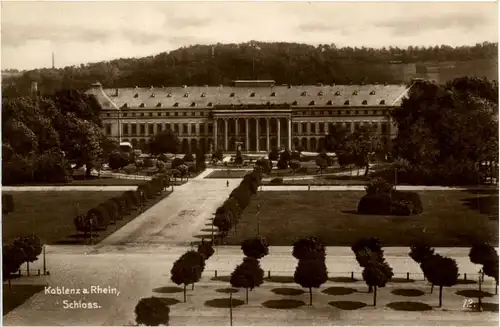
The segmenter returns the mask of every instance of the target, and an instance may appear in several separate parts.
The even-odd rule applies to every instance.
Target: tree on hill
[[[312,288],[318,288],[324,283],[328,280],[328,273],[325,261],[320,258],[316,257],[317,258],[310,258],[300,259],[297,266],[296,270],[294,274],[294,281],[298,284],[305,288],[309,288],[310,298],[310,305],[312,305]]]
[[[260,259],[265,256],[269,254],[269,246],[266,239],[259,236],[254,238],[248,239],[242,242],[241,248],[245,256],[257,259]]]
[[[160,155],[165,153],[169,153],[176,154],[180,151],[180,141],[175,133],[172,130],[168,129],[157,133],[150,138],[148,142],[151,154],[156,155]]]
[[[134,311],[136,316],[136,320],[137,324],[141,325],[150,326],[159,326],[161,325],[168,326],[170,309],[163,298],[153,297],[147,298],[142,298],[136,306]]]
[[[442,291],[443,287],[450,287],[456,285],[458,278],[458,267],[456,261],[450,258],[444,257],[440,255],[434,255],[424,262],[424,265],[429,268],[422,270],[427,271],[426,277],[432,285],[436,285],[439,286],[439,307],[443,306],[442,305]]]
[[[392,269],[384,260],[370,260],[363,270],[362,274],[363,278],[368,285],[374,290],[374,298],[373,305],[376,306],[377,288],[381,287],[385,287],[388,281],[392,278],[393,274]]]
[[[171,279],[174,283],[178,285],[183,284],[184,288],[184,302],[186,302],[186,285],[193,284],[199,281],[205,266],[205,260],[203,255],[195,251],[189,251],[184,254],[176,261],[175,261],[171,270]]]
[[[231,273],[230,282],[233,287],[246,289],[246,302],[248,305],[248,289],[252,290],[256,287],[262,285],[264,276],[264,272],[260,266],[259,262],[256,258],[246,257],[243,259],[243,263],[236,267],[232,274]]]

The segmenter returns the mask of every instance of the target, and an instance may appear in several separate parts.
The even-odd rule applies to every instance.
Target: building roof
[[[117,108],[142,109],[193,108],[208,108],[218,105],[257,105],[288,104],[292,107],[335,107],[392,106],[399,105],[408,87],[403,85],[327,85],[325,86],[283,86],[261,87],[210,86],[200,87],[163,87],[137,88],[103,89],[101,93],[95,90],[90,92],[96,95],[103,109],[113,110]]]

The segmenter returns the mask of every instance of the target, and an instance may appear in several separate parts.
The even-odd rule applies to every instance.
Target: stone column
[[[234,119],[235,131],[235,150],[237,149],[237,145],[236,142],[239,142],[238,136],[239,132],[239,125],[238,127],[239,122],[239,118],[235,118],[237,119]]]
[[[217,126],[217,119],[214,119],[213,122],[213,151],[214,153],[217,149],[217,131],[218,133]]]
[[[256,151],[259,152],[260,140],[260,133],[259,128],[260,118],[256,118],[255,120],[256,124]]]
[[[228,149],[228,119],[226,118],[224,118],[224,143],[225,147],[224,150],[227,151]]]
[[[307,130],[307,131],[308,136],[311,132],[311,123],[309,120],[306,124]]]
[[[292,123],[291,118],[287,118],[288,124],[288,150],[291,151],[292,147]]]
[[[191,136],[191,129],[192,125],[191,124],[193,123],[189,122],[187,124],[187,135],[190,136]]]
[[[266,147],[267,151],[270,151],[270,133],[269,129],[270,125],[269,122],[269,118],[266,117]]]
[[[195,123],[195,128],[196,136],[199,136],[200,134],[200,125],[199,123]]]
[[[245,131],[246,135],[245,142],[245,148],[248,153],[250,151],[249,144],[249,129],[248,118],[245,118]]]
[[[280,119],[282,119],[278,117],[276,120],[277,120],[277,148],[279,149],[281,144],[280,135],[280,128],[281,130]]]

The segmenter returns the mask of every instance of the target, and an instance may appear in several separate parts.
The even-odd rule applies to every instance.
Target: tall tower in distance
[[[55,69],[55,65],[54,52],[52,52],[52,69]]]

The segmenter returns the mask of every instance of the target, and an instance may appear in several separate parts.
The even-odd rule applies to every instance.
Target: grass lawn
[[[473,231],[483,235],[490,232],[493,243],[498,243],[498,206],[491,205],[498,202],[498,191],[494,194],[476,194],[466,191],[419,191],[425,212],[417,216],[402,217],[394,216],[361,215],[356,212],[358,202],[365,192],[351,191],[264,191],[257,194],[245,210],[242,218],[237,227],[237,234],[230,232],[226,240],[228,245],[240,245],[242,241],[256,235],[257,227],[257,205],[260,205],[259,221],[261,235],[266,237],[270,245],[277,246],[292,245],[297,238],[312,236],[319,236],[328,246],[352,245],[358,238],[371,236],[380,238],[386,246],[408,246],[415,238],[427,237],[433,246],[469,246],[463,237]]]
[[[44,285],[12,285],[12,290],[10,290],[8,284],[3,284],[3,296],[2,294],[3,301],[3,316],[4,316],[22,304],[27,300],[37,293],[44,290]]]
[[[367,182],[365,178],[361,177],[357,177],[353,176],[354,177],[344,176],[331,176],[327,178],[325,177],[316,177],[312,179],[295,179],[291,180],[287,179],[283,180],[283,182],[279,184],[273,184],[268,181],[263,181],[262,185],[299,185],[297,186],[304,185],[366,185]]]
[[[216,170],[212,172],[207,176],[204,178],[242,178],[250,171],[246,170],[229,169],[225,170]]]
[[[2,230],[4,243],[10,242],[14,238],[26,235],[34,232],[46,244],[83,244],[83,234],[77,234],[73,220],[76,214],[75,203],[79,204],[81,214],[85,214],[90,209],[110,198],[120,195],[124,192],[99,191],[95,192],[87,191],[38,191],[34,192],[4,192],[8,194],[13,194],[15,211],[3,216]],[[111,225],[104,231],[100,231],[94,237],[95,242],[106,237],[136,217],[140,212],[135,211],[115,224]],[[146,208],[150,207],[169,194],[169,192],[164,192],[160,196],[148,201]]]

